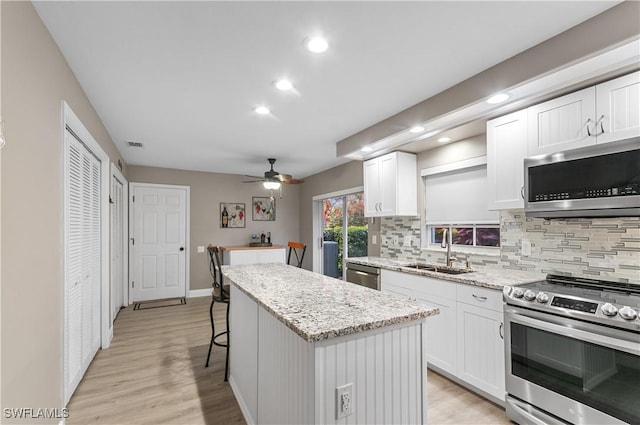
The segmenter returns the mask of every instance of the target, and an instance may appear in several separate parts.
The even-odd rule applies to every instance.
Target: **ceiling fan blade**
[[[266,181],[264,179],[261,179],[257,180],[244,181],[241,183],[249,183],[262,182]]]
[[[292,176],[288,174],[279,174],[273,177],[275,177],[276,178],[282,182],[283,182],[286,180],[292,179]]]
[[[245,175],[243,176],[255,179],[263,179],[265,178],[261,176]]]
[[[290,179],[287,179],[281,180],[282,183],[287,184],[299,184],[304,182],[304,180],[298,179],[288,178]]]

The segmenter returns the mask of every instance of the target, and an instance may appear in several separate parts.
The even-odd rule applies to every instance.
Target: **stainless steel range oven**
[[[640,286],[577,278],[549,275],[546,280],[504,289],[505,314],[506,384],[507,393],[506,408],[508,417],[519,424],[640,424],[640,290]]]

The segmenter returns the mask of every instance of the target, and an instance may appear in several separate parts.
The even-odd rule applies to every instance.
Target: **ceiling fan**
[[[281,184],[296,184],[303,183],[303,180],[293,179],[291,175],[287,174],[282,174],[274,170],[273,166],[276,161],[276,158],[269,158],[268,161],[270,165],[270,170],[264,172],[264,177],[250,176],[246,176],[257,180],[252,180],[242,182],[244,183],[249,183],[262,182],[265,189],[276,190],[281,188]]]

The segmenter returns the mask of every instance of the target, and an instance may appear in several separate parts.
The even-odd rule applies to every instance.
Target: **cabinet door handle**
[[[588,134],[588,136],[592,136],[589,126],[591,122],[591,120],[592,119],[588,118],[585,125],[586,125],[586,129]],[[596,132],[597,130],[597,123],[596,125]]]
[[[597,127],[599,123],[601,128],[601,133],[599,134],[604,134],[605,132],[604,128],[603,127],[603,121],[605,117],[605,115],[603,114],[596,123],[595,128],[597,133]]]
[[[524,200],[525,198],[524,190],[524,186],[525,185],[521,186],[521,191],[520,191],[522,199]]]
[[[499,334],[502,340],[503,338],[504,340],[503,327],[504,329],[504,325],[502,322],[499,327]]]
[[[471,295],[477,300],[483,302],[487,301],[487,297],[483,296],[479,296],[474,294]]]

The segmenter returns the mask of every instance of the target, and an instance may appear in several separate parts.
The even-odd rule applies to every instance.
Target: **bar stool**
[[[205,368],[209,366],[211,352],[213,345],[226,348],[225,376],[224,381],[228,381],[229,359],[229,308],[230,298],[229,285],[224,284],[221,268],[220,253],[220,247],[209,245],[207,249],[209,256],[209,266],[213,281],[212,300],[210,306],[210,317],[212,332]],[[227,304],[226,317],[226,330],[216,334],[214,319],[214,306],[215,302]],[[223,343],[218,342],[217,339],[226,334],[227,342]]]
[[[287,245],[289,249],[287,264],[294,265],[299,268],[302,268],[303,259],[306,251],[306,245],[302,243],[298,242],[289,241]],[[295,255],[297,262],[296,264],[291,264],[292,253]]]

